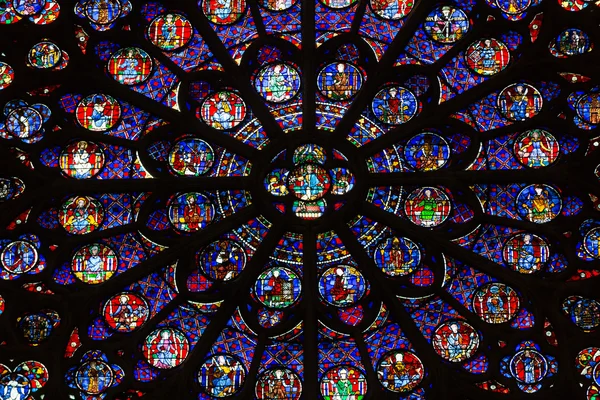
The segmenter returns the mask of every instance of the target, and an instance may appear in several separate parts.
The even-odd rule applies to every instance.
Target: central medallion
[[[336,150],[332,150],[329,159],[325,148],[315,144],[305,144],[296,148],[290,160],[286,158],[286,152],[282,152],[273,161],[274,167],[267,175],[265,179],[265,188],[272,195],[278,197],[286,197],[291,203],[291,209],[296,216],[305,220],[311,220],[319,218],[327,211],[329,199],[333,203],[333,207],[337,209],[343,205],[343,199],[335,197],[343,196],[352,189],[355,181],[354,176],[347,167],[348,161],[344,155]],[[285,198],[283,203],[276,204],[278,211],[286,212]]]

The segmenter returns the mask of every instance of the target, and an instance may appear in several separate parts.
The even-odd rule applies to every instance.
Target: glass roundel
[[[0,397],[15,400],[50,398],[133,398],[314,400],[431,399],[468,395],[470,400],[493,398],[595,399],[600,393],[600,350],[593,342],[600,329],[600,297],[594,289],[600,272],[600,101],[597,2],[584,0],[491,0],[418,2],[413,0],[202,0],[190,2],[111,0],[0,0],[0,36],[9,42],[0,55],[0,315],[7,356],[0,362]]]

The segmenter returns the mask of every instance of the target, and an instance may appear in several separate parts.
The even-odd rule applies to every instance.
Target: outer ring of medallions
[[[285,134],[282,138],[270,142],[265,148],[258,152],[258,157],[253,162],[253,166],[250,176],[252,183],[250,190],[254,204],[258,207],[260,213],[272,222],[285,218],[286,231],[301,232],[308,228],[316,232],[327,231],[357,215],[358,206],[366,197],[368,189],[366,182],[368,174],[365,161],[358,156],[358,149],[345,139],[333,144],[330,132],[315,129],[315,132],[307,133],[299,130]],[[346,203],[338,210],[333,210],[333,204],[329,201],[324,215],[316,220],[304,220],[294,215],[291,209],[289,199],[296,199],[291,193],[282,198],[271,195],[264,186],[264,181],[267,175],[274,167],[272,160],[283,150],[287,151],[286,158],[288,169],[292,169],[291,155],[298,146],[309,143],[319,145],[325,149],[327,157],[325,167],[326,171],[336,166],[346,166],[354,176],[355,180],[353,189],[344,195],[334,197]],[[349,160],[332,163],[333,157],[332,152],[335,148]],[[286,203],[286,213],[282,214],[273,206],[273,202]]]

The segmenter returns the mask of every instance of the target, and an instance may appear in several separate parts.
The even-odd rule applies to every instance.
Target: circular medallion
[[[258,400],[298,400],[302,393],[302,384],[298,375],[290,369],[281,367],[277,367],[263,372],[258,379],[255,388],[255,394]]]
[[[275,169],[269,173],[265,179],[264,185],[266,190],[271,194],[279,197],[287,195],[289,192],[287,187],[288,175],[288,171],[285,169]]]
[[[541,111],[543,103],[543,98],[539,91],[534,87],[528,84],[522,83],[516,83],[508,86],[499,93],[497,101],[497,106],[501,114],[508,119],[512,121],[524,121],[535,116]]]
[[[187,44],[192,38],[194,34],[192,25],[189,20],[180,14],[170,13],[158,16],[151,22],[147,32],[148,37],[153,44],[163,50],[167,51],[171,51],[179,49]]]
[[[399,86],[390,86],[379,91],[375,96],[372,102],[372,109],[374,114],[378,120],[384,123],[392,125],[399,125],[407,122],[415,116],[419,108],[419,102],[413,93],[407,89]]]
[[[47,0],[13,0],[12,2],[13,10],[17,13],[22,16],[31,16],[37,14],[43,10]]]
[[[290,65],[282,63],[274,63],[264,67],[259,71],[254,80],[254,86],[259,94],[266,100],[275,103],[281,103],[289,100],[297,94],[300,88],[301,84],[300,74],[295,68]]]
[[[59,220],[64,229],[69,233],[78,235],[85,234],[95,231],[102,223],[104,219],[104,210],[99,201],[91,197],[85,196],[80,196],[76,197],[72,197],[65,201],[59,211]]]
[[[330,268],[325,271],[319,279],[319,293],[324,300],[329,304],[336,307],[347,307],[356,304],[362,298],[366,291],[367,287],[366,281],[362,274],[354,267],[343,265],[340,265]]]
[[[211,201],[203,194],[194,192],[177,195],[171,198],[168,205],[168,209],[169,219],[174,228],[180,231],[187,232],[194,232],[206,228],[213,220],[215,216],[215,208]]]
[[[465,322],[461,321],[453,321],[443,323],[437,327],[432,337],[432,342],[434,349],[439,356],[448,361],[453,362],[462,362],[472,357],[478,349],[480,340],[479,336],[473,327]]]
[[[215,280],[223,281],[227,281],[235,278],[242,272],[246,265],[247,257],[241,245],[232,240],[223,239],[212,243],[207,246],[200,252],[196,256],[196,262],[206,275]]]
[[[545,130],[539,129],[534,129],[522,133],[516,140],[514,144],[514,152],[518,160],[524,165],[531,168],[538,168],[548,166],[556,161],[560,153],[559,144],[555,137]]]
[[[30,107],[23,107],[12,111],[6,119],[5,124],[6,130],[12,135],[20,139],[26,139],[30,138],[40,131],[42,127],[43,119],[39,112]]]
[[[374,252],[374,260],[376,265],[386,274],[391,277],[408,275],[415,271],[419,267],[421,260],[421,253],[419,248],[414,242],[406,238],[392,237],[384,240],[378,244]]]
[[[324,196],[331,186],[331,181],[329,175],[325,169],[315,164],[304,164],[291,171],[288,175],[288,190],[296,197],[305,201],[311,201],[316,200]]]
[[[556,43],[555,45],[559,55],[566,56],[571,56],[585,53],[591,50],[591,42],[587,34],[581,30],[572,28],[573,29],[568,29],[560,33],[556,39]]]
[[[357,0],[320,0],[321,4],[325,5],[327,7],[335,9],[340,9],[348,7],[356,3]]]
[[[583,247],[587,254],[592,257],[596,259],[600,259],[600,228],[594,228],[586,233],[583,242]]]
[[[98,174],[104,165],[105,159],[104,153],[101,147],[93,142],[82,141],[78,141],[72,143],[65,148],[60,155],[59,164],[63,173],[67,176],[78,179],[88,179],[93,177]]]
[[[434,227],[443,223],[449,217],[451,210],[451,202],[448,196],[442,191],[436,188],[430,187],[419,188],[410,193],[407,198],[404,205],[404,211],[408,219],[416,225],[424,227]]]
[[[203,12],[210,22],[220,25],[225,25],[237,22],[244,14],[246,6],[245,0],[202,0],[202,10]]]
[[[470,27],[469,19],[463,10],[452,6],[441,6],[433,10],[426,18],[424,25],[425,32],[435,41],[445,44],[454,43],[461,39],[468,31]]]
[[[108,62],[108,72],[114,80],[121,84],[130,86],[139,84],[145,81],[151,75],[153,66],[151,57],[142,49],[133,47],[128,47],[116,51],[110,58]]]
[[[579,297],[568,306],[568,313],[573,323],[585,331],[590,331],[596,328],[600,325],[600,303],[593,299],[588,299]]]
[[[292,306],[299,298],[301,294],[301,280],[297,274],[290,269],[281,267],[273,267],[261,273],[257,279],[254,286],[254,290],[257,300],[266,307],[277,309],[283,309]]]
[[[35,68],[42,69],[49,69],[58,65],[62,55],[60,48],[54,43],[47,41],[42,41],[33,46],[28,53],[28,63]]]
[[[369,3],[370,7],[375,14],[381,18],[388,20],[398,20],[404,17],[409,14],[415,4],[413,0],[370,0]]]
[[[6,394],[6,399],[15,400],[24,400],[28,399],[32,389],[30,381],[24,375],[17,373],[12,373],[8,372],[0,376],[0,393]]]
[[[121,13],[122,9],[121,3],[117,0],[89,0],[85,2],[84,12],[89,21],[98,25],[110,25],[118,18]]]
[[[420,384],[425,375],[423,363],[414,353],[407,351],[395,351],[383,357],[379,362],[376,370],[380,383],[388,390],[394,392],[408,392],[412,390]]]
[[[295,165],[306,163],[314,163],[324,165],[326,160],[326,156],[325,149],[321,146],[314,144],[304,144],[295,149],[293,155],[292,160]]]
[[[228,91],[220,91],[206,98],[203,102],[200,110],[203,121],[212,128],[220,130],[226,130],[235,128],[243,121],[246,116],[246,106],[242,98],[235,93]]]
[[[337,366],[328,370],[321,379],[320,384],[320,390],[321,394],[325,400],[337,400],[345,397],[349,400],[362,400],[365,396],[367,392],[367,382],[365,374],[360,369],[350,366]]]
[[[331,193],[334,195],[343,195],[351,191],[354,186],[355,181],[354,176],[348,169],[344,168],[331,168],[330,173],[332,180]]]
[[[404,148],[404,157],[407,163],[412,169],[420,171],[430,171],[442,168],[448,161],[450,157],[450,148],[445,140],[439,135],[432,133],[420,133],[410,139]]]
[[[510,369],[511,373],[518,382],[530,385],[539,382],[546,376],[548,369],[545,357],[537,351],[532,349],[525,349],[516,353],[510,361]]]
[[[600,385],[600,367],[598,367],[600,364],[600,363],[597,363],[594,367],[592,374],[592,378],[593,380],[596,385]]]
[[[260,3],[263,7],[271,11],[284,11],[289,9],[295,5],[296,1],[297,0],[261,0]]]
[[[517,15],[522,13],[527,10],[530,5],[532,0],[496,0],[496,3],[501,10],[505,13],[511,15]]]
[[[10,65],[3,62],[0,62],[0,90],[6,89],[6,88],[10,86],[14,79],[14,70]]]
[[[30,361],[32,360],[23,362],[16,367],[14,372],[19,373],[26,377],[29,381],[32,388],[36,390],[44,386],[48,382],[49,378],[49,371],[45,365],[37,361]]]
[[[75,380],[78,388],[87,395],[97,395],[102,393],[112,386],[115,378],[113,370],[108,364],[101,360],[94,359],[81,364],[75,373]]]
[[[55,326],[54,322],[50,316],[44,312],[38,312],[40,313],[27,314],[17,319],[17,323],[18,327],[26,341],[31,345],[35,346],[38,345],[50,337]]]
[[[535,235],[527,233],[522,233],[514,236],[507,241],[503,249],[503,259],[513,270],[525,274],[530,274],[541,270],[548,260],[549,254],[549,247],[543,239]]]
[[[207,359],[202,365],[198,374],[198,381],[206,393],[213,397],[221,398],[230,396],[238,392],[242,387],[244,383],[246,375],[245,367],[241,362],[229,355],[225,354],[214,355]]]
[[[113,329],[120,332],[131,332],[139,328],[148,320],[150,312],[149,307],[146,301],[142,296],[133,293],[123,292],[111,297],[104,305],[103,314],[105,320],[108,326]]]
[[[82,247],[74,254],[71,265],[71,268],[75,276],[81,281],[88,284],[99,284],[105,282],[114,275],[118,268],[118,259],[114,251],[108,246],[98,243],[93,243]]]
[[[75,111],[76,119],[80,126],[91,131],[100,132],[108,130],[115,126],[121,115],[121,108],[119,102],[111,96],[103,94],[94,94],[86,97],[79,102]]]
[[[468,48],[465,55],[465,59],[467,64],[470,69],[478,74],[485,76],[489,76],[494,75],[506,68],[510,61],[510,51],[504,43],[494,38],[488,38],[475,41]]]
[[[576,111],[578,116],[585,122],[589,124],[595,125],[600,123],[600,93],[591,93],[580,97],[576,104]]]
[[[192,138],[185,138],[176,142],[171,149],[168,158],[170,167],[177,175],[186,176],[199,176],[209,172],[214,163],[214,152],[211,146],[206,142],[200,139]]]
[[[178,330],[166,327],[162,327],[154,330],[145,339],[142,349],[143,355],[150,365],[156,368],[163,369],[169,369],[177,367],[185,361],[188,356],[190,349],[189,342],[186,336]]]
[[[363,82],[363,76],[360,70],[352,64],[341,62],[337,62],[326,65],[319,73],[317,79],[317,85],[322,94],[329,99],[339,101],[351,99],[361,89]]]
[[[561,197],[557,190],[548,185],[540,184],[526,186],[518,195],[516,202],[518,212],[521,217],[531,222],[538,223],[546,223],[552,220],[559,215],[562,207]]]
[[[37,265],[38,259],[38,253],[36,248],[29,242],[20,240],[9,243],[0,254],[0,260],[4,270],[11,274],[18,275],[24,274],[32,270]]]
[[[491,324],[498,324],[506,322],[514,318],[518,312],[520,307],[520,300],[516,291],[507,285],[500,283],[488,283],[478,288],[473,297],[473,311],[484,321]]]

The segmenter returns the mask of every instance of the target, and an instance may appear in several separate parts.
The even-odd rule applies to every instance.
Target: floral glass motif
[[[0,399],[141,399],[380,400],[524,398],[600,400],[600,297],[595,289],[600,272],[600,111],[598,2],[583,0],[489,0],[430,2],[407,0],[200,0],[189,2],[110,0],[0,0],[0,37],[8,44],[0,50],[0,165]]]

